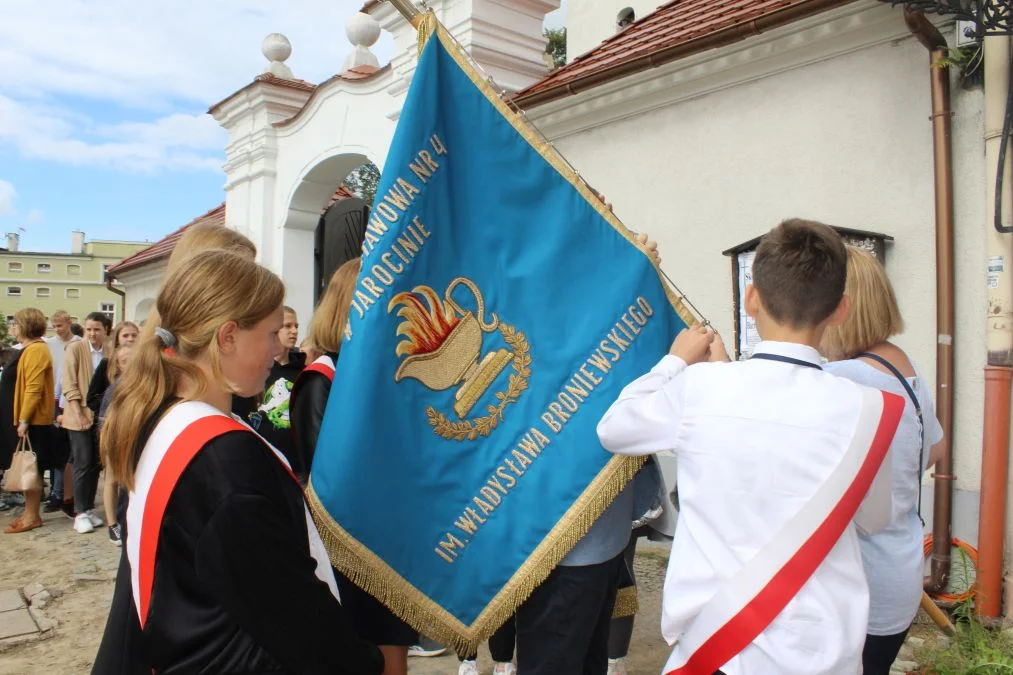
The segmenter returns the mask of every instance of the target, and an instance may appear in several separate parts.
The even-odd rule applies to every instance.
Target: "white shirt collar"
[[[89,347],[92,353],[94,354],[103,352],[103,349],[101,348],[96,349],[93,344],[89,342]]]
[[[821,366],[821,358],[819,352],[815,349],[807,345],[795,343],[772,341],[762,341],[753,348],[753,354],[763,353],[784,356]]]

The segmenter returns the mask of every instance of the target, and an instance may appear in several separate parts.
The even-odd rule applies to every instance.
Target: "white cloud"
[[[193,0],[137,2],[133,0],[47,0],[47,2],[4,2],[0,33],[0,144],[15,148],[22,157],[80,166],[96,166],[128,171],[219,171],[224,159],[225,134],[205,112],[209,106],[251,82],[268,65],[259,47],[266,34],[280,31],[288,36],[294,48],[288,63],[298,78],[317,83],[339,72],[350,45],[344,35],[345,20],[360,8],[363,0],[302,0],[290,4],[270,0]],[[374,50],[382,62],[389,60],[392,40],[385,34]]]
[[[17,196],[16,191],[11,183],[0,179],[0,216],[4,216],[15,215],[14,201]]]
[[[345,20],[360,8],[363,0],[302,0],[285,4],[271,0],[180,0],[176,2],[121,0],[48,0],[44,2],[4,2],[4,16],[0,26],[0,72],[4,72],[3,92],[21,98],[58,94],[89,97],[142,108],[159,107],[170,101],[191,101],[205,108],[246,84],[268,65],[260,51],[261,40],[270,32],[282,32],[291,40],[294,50],[288,62],[297,77],[317,83],[339,72],[350,45],[344,35]],[[387,35],[375,49],[382,63],[389,59],[391,46]]]
[[[35,224],[43,222],[45,219],[44,213],[40,209],[34,208],[29,211],[26,219],[28,223]]]
[[[162,170],[221,170],[226,134],[208,115],[173,114],[147,122],[131,122],[101,125],[73,112],[48,105],[22,102],[0,95],[0,142],[14,146],[23,157],[79,166],[94,166],[132,171],[151,172]]]

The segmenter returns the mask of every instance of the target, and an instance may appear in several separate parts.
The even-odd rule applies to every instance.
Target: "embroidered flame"
[[[397,311],[397,316],[404,319],[397,328],[397,335],[405,335],[408,339],[400,342],[396,349],[396,356],[429,353],[439,348],[459,322],[453,310],[443,303],[435,291],[427,286],[417,286],[410,292],[402,292],[395,295],[388,304],[388,312],[398,305],[403,306]]]

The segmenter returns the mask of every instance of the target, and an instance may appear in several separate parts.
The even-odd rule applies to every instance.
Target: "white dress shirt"
[[[619,454],[640,455],[670,450],[677,454],[680,512],[664,589],[662,632],[669,644],[675,643],[720,587],[754,557],[810,499],[840,463],[855,432],[862,398],[859,385],[812,367],[759,359],[744,362],[699,364],[690,368],[678,357],[667,356],[647,374],[627,386],[599,424],[598,433],[604,447]],[[728,675],[848,675],[861,672],[861,655],[866,633],[869,599],[856,530],[852,523],[800,592],[753,642],[721,668]],[[889,461],[885,461],[855,521],[866,531],[874,531],[890,522]],[[818,366],[819,354],[807,345],[761,342],[753,353],[780,355]]]

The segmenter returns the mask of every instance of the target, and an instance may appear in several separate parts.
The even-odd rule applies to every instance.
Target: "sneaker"
[[[44,503],[43,508],[43,512],[48,513],[53,513],[61,510],[63,503],[63,499],[56,499],[50,498]]]
[[[81,513],[76,516],[74,520],[74,530],[80,534],[90,533],[93,532],[95,528],[92,523],[87,513]]]
[[[611,659],[611,657],[608,661],[607,675],[629,675],[626,667],[625,658]]]
[[[63,501],[60,507],[60,511],[67,517],[73,520],[77,518],[77,514],[74,508],[74,503],[71,499],[71,501]]]
[[[441,656],[447,652],[446,648],[439,645],[428,646],[421,644],[410,645],[408,649],[408,657],[434,657]]]
[[[103,519],[96,515],[92,509],[86,512],[93,528],[97,528],[102,527],[105,523]]]
[[[495,675],[517,675],[517,670],[515,665],[511,662],[496,662],[494,666],[493,673]]]
[[[465,660],[460,663],[458,675],[479,675],[479,672],[476,660]]]
[[[118,523],[108,527],[108,535],[111,543],[117,547],[121,546],[121,531],[120,526]]]

